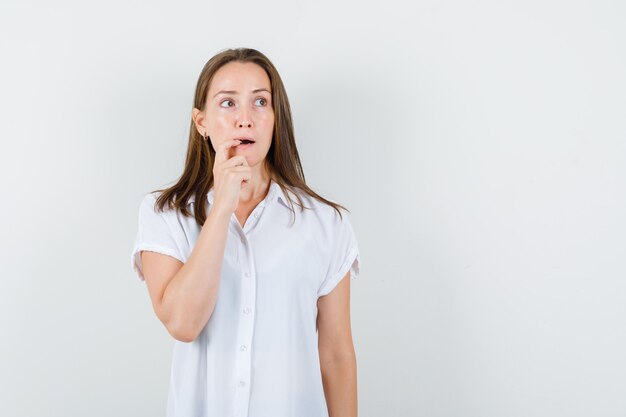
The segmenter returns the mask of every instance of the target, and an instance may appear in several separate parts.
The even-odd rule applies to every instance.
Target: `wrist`
[[[232,214],[232,212],[231,212],[224,207],[217,204],[215,204],[209,209],[209,213],[208,215],[226,220],[229,220]]]

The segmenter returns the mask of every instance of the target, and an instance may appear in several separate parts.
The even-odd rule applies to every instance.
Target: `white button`
[[[254,216],[258,218],[259,214],[257,213],[255,213]]]
[[[245,385],[245,381],[239,381],[239,385],[240,387],[244,387]]]
[[[249,314],[251,310],[249,307],[245,307],[243,311],[244,311],[245,314]]]
[[[246,345],[242,345],[240,348],[241,351],[246,351],[247,348]]]
[[[244,275],[245,277],[249,277],[250,275],[250,273],[249,272],[245,272]]]

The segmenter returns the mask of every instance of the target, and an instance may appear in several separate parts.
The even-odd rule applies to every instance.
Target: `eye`
[[[255,101],[262,100],[263,100],[264,104],[262,104],[263,106],[267,104],[267,100],[266,99],[261,97],[262,98],[259,98]]]
[[[222,104],[228,102],[232,103],[232,100],[228,99],[223,100],[220,104],[220,107],[232,107],[230,106],[222,106]]]

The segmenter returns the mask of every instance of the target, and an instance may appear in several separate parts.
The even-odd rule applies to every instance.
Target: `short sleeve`
[[[324,296],[330,293],[350,270],[350,278],[354,279],[359,275],[360,269],[360,255],[357,240],[351,224],[345,212],[341,219],[338,214],[333,218],[335,218],[330,235],[332,240],[328,245],[332,248],[330,254],[330,264],[325,278],[318,291],[318,297]]]
[[[180,249],[176,243],[174,234],[166,219],[168,212],[155,211],[155,205],[156,197],[151,193],[146,195],[140,203],[138,217],[138,228],[133,249],[131,255],[131,266],[140,280],[145,281],[141,259],[141,251],[151,251],[171,256],[183,262],[184,262]]]

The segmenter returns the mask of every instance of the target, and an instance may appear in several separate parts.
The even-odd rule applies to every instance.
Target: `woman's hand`
[[[251,178],[251,169],[244,156],[240,155],[229,158],[229,150],[234,146],[240,145],[241,141],[237,139],[232,139],[221,144],[216,151],[216,156],[213,169],[214,183],[214,205],[230,214],[236,210],[239,200],[239,193],[242,187],[246,185]]]

